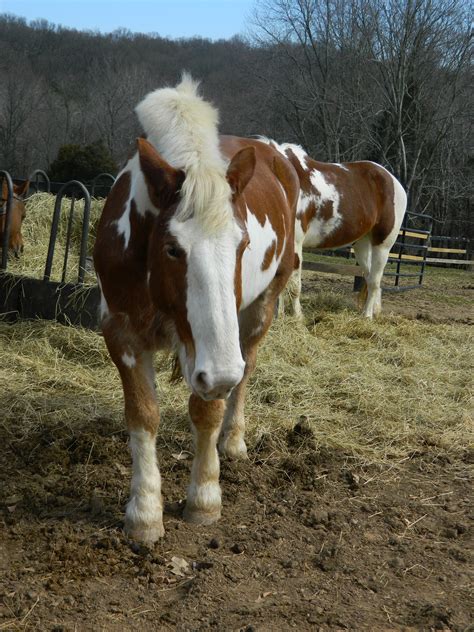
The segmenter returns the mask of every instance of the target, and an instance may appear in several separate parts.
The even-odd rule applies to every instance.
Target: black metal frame
[[[38,318],[58,321],[65,324],[78,325],[92,329],[98,329],[98,309],[100,298],[98,286],[84,286],[91,200],[87,188],[78,181],[70,181],[62,186],[57,195],[54,209],[49,243],[43,279],[36,279],[15,275],[7,272],[8,258],[8,247],[2,254],[2,274],[0,274],[0,313],[7,321],[15,321],[21,318],[34,319]],[[77,198],[82,198],[84,202],[78,276],[77,283],[65,283]],[[66,239],[65,252],[60,282],[51,281],[51,273],[63,200],[67,195],[70,200]],[[8,197],[13,200],[13,186],[9,173],[0,171],[0,176],[6,174],[12,196]],[[8,244],[8,235],[4,235],[4,243]]]
[[[400,230],[403,233],[395,243],[394,246],[399,248],[398,257],[389,257],[388,263],[396,263],[396,273],[384,272],[384,276],[395,278],[394,288],[384,288],[387,289],[397,289],[400,291],[411,289],[416,289],[422,285],[428,252],[430,245],[430,240],[433,223],[433,217],[418,213],[406,211]],[[406,233],[414,232],[428,236],[423,244],[406,243]],[[406,249],[414,250],[423,253],[422,260],[405,260],[401,258],[403,254],[407,254]],[[428,229],[421,229],[408,225],[409,221],[419,217],[423,222],[428,223]],[[408,265],[420,265],[420,271],[416,273],[408,272],[402,272],[401,267],[403,264]],[[418,278],[418,283],[414,285],[400,286],[400,278]]]
[[[29,178],[30,186],[30,190],[33,186],[35,189],[35,193],[38,193],[40,189],[38,177],[39,175],[43,179],[45,187],[44,188],[44,192],[51,193],[51,183],[49,178],[45,171],[40,169],[36,169],[30,174]]]
[[[95,191],[99,181],[107,179],[111,180],[111,185],[110,183],[109,189],[109,191],[112,185],[114,184],[116,179],[112,174],[108,173],[101,173],[96,176],[92,181],[90,187],[90,191],[91,197],[95,197]],[[103,187],[108,185],[101,185]]]
[[[60,215],[62,207],[62,201],[69,188],[72,192],[68,223],[65,252],[62,274],[62,281],[64,284],[67,271],[67,266],[74,216],[74,212],[77,190],[84,199],[84,209],[80,253],[78,279],[78,284],[83,284],[86,270],[85,266],[87,251],[87,243],[89,227],[91,198],[87,189],[81,182],[74,180],[65,183],[58,193],[56,197],[46,262],[44,276],[44,281],[50,281],[51,272],[59,224]]]

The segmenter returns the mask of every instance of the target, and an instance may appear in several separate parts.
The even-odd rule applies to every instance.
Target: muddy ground
[[[425,444],[403,461],[367,466],[343,453],[317,448],[303,419],[291,431],[263,438],[251,452],[249,462],[222,462],[223,518],[212,527],[190,527],[180,518],[191,464],[189,434],[177,432],[172,441],[159,438],[159,453],[166,507],[164,540],[150,550],[127,541],[122,532],[122,519],[129,488],[130,465],[126,434],[107,418],[85,420],[80,433],[73,433],[65,422],[54,427],[40,427],[26,437],[13,433],[1,438],[1,484],[0,565],[3,606],[0,630],[82,631],[163,630],[275,631],[286,630],[471,630],[470,545],[472,541],[472,451],[454,455]],[[427,294],[386,295],[385,307],[411,317],[472,323],[472,312],[457,299],[435,306]],[[343,289],[329,275],[320,283],[342,293]],[[305,276],[307,289],[316,281]],[[456,290],[472,294],[472,286]]]

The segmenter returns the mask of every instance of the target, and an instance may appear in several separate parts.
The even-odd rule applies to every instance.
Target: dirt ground
[[[0,590],[4,605],[0,617],[0,630],[80,631],[166,630],[191,631],[204,630],[261,632],[287,630],[436,630],[465,631],[473,628],[470,554],[472,539],[472,450],[455,455],[426,444],[401,461],[368,466],[343,453],[316,446],[304,419],[280,436],[265,435],[251,452],[249,462],[222,462],[223,516],[218,524],[197,528],[188,525],[180,518],[191,464],[189,434],[182,432],[158,441],[164,495],[166,499],[165,538],[151,550],[128,541],[120,529],[131,476],[126,433],[107,417],[85,420],[80,432],[73,433],[66,424],[38,428],[25,438],[19,432],[0,438],[2,447],[0,547]],[[471,275],[463,286],[431,294],[429,283],[423,292],[384,295],[385,309],[413,318],[470,325],[474,320],[468,301],[474,287]],[[306,291],[334,289],[337,301],[353,300],[349,291],[350,279],[305,275]]]

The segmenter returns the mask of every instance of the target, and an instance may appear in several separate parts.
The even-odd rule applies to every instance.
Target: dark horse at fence
[[[407,199],[404,189],[395,177],[383,167],[371,161],[364,161],[344,163],[325,163],[314,160],[299,146],[287,143],[279,144],[269,139],[261,138],[273,146],[293,164],[300,181],[300,189],[295,230],[295,248],[300,264],[287,286],[295,315],[302,317],[300,301],[303,246],[321,249],[336,249],[353,244],[355,256],[364,273],[365,283],[360,293],[364,303],[364,315],[371,318],[381,311],[381,281],[390,251],[397,238],[406,209]]]
[[[19,257],[20,253],[23,252],[24,246],[23,238],[21,232],[22,223],[26,215],[24,197],[28,191],[29,185],[29,180],[19,185],[13,184],[13,196],[11,213],[12,213],[8,246],[8,249],[13,251],[16,257]],[[8,188],[5,178],[2,184],[2,196],[0,202],[0,246],[3,242],[7,213],[8,193]]]
[[[224,455],[245,457],[244,426],[244,400],[247,381],[255,365],[257,346],[271,323],[276,301],[294,269],[294,226],[299,187],[297,175],[288,160],[270,146],[254,140],[217,136],[217,111],[197,94],[197,85],[186,75],[177,87],[158,90],[148,95],[135,109],[148,139],[138,139],[138,151],[128,162],[109,194],[99,226],[94,251],[94,262],[102,294],[101,307],[102,327],[107,346],[122,379],[133,464],[131,494],[126,511],[126,530],[135,539],[152,542],[163,535],[161,483],[156,456],[155,438],[160,420],[154,373],[153,352],[158,349],[172,349],[179,359],[181,372],[191,391],[189,412],[196,447],[184,517],[195,524],[210,524],[221,516],[218,446]]]

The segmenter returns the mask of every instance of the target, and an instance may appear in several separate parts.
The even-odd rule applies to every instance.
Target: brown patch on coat
[[[323,221],[328,221],[333,217],[334,213],[334,202],[329,200],[322,203],[319,207],[319,212],[318,214]]]
[[[207,430],[211,432],[221,423],[225,408],[224,400],[214,400],[206,401],[193,394],[189,398],[189,414],[194,425],[199,427],[200,432]]]
[[[300,220],[303,232],[306,233],[308,230],[310,224],[315,217],[317,213],[317,209],[315,201],[311,199],[303,212],[298,215],[298,219]]]
[[[242,239],[237,248],[236,257],[236,265],[234,277],[234,292],[236,299],[236,305],[238,311],[241,305],[242,299],[242,260],[243,254],[249,244],[249,239],[247,233],[245,229]]]
[[[311,223],[316,219],[326,222],[334,216],[334,205],[332,201],[320,203],[321,193],[311,182],[311,172],[316,171],[335,187],[340,196],[338,212],[342,220],[333,231],[316,244],[318,248],[325,249],[335,248],[352,243],[370,233],[372,245],[378,245],[386,239],[394,227],[395,220],[393,179],[387,171],[375,163],[364,161],[344,163],[345,169],[336,164],[318,162],[306,155],[307,169],[303,169],[302,165],[291,149],[287,149],[286,154],[297,172],[300,182],[301,191],[312,198],[304,209],[299,209],[298,218],[301,222],[302,229],[305,234],[310,230]],[[311,241],[306,245],[312,246]]]
[[[386,239],[393,229],[395,221],[394,202],[394,183],[392,178],[388,176],[386,172],[380,169],[371,171],[371,176],[374,183],[374,188],[377,192],[378,196],[378,209],[379,207],[378,220],[372,230],[372,245],[376,246],[382,243]]]
[[[263,271],[267,270],[270,266],[275,256],[276,250],[276,242],[274,239],[271,244],[267,249],[264,256],[261,266],[261,270]]]
[[[291,148],[287,148],[285,152],[288,159],[294,168],[298,176],[299,181],[301,190],[306,195],[310,195],[315,191],[310,178],[311,172],[311,168],[304,169],[301,163]]]

